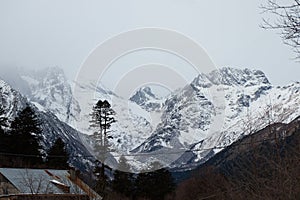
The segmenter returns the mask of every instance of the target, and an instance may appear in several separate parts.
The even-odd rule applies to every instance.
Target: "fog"
[[[142,0],[112,1],[75,1],[31,0],[25,1],[19,0],[1,0],[0,5],[0,68],[5,77],[4,68],[24,68],[39,69],[47,67],[56,66],[63,68],[68,78],[74,80],[84,61],[95,48],[108,39],[122,32],[143,27],[159,27],[177,31],[195,40],[207,53],[218,68],[225,66],[241,68],[251,68],[263,70],[273,84],[280,85],[299,80],[300,65],[292,59],[294,55],[290,47],[284,45],[277,31],[261,30],[262,17],[272,18],[261,14],[260,6],[264,1],[259,0],[247,1],[233,0],[223,1],[211,0],[213,1],[195,0],[184,1],[178,0],[158,0],[148,1]],[[130,59],[120,60],[120,65],[115,67],[111,77],[120,76],[118,68],[126,62],[130,67],[141,56],[133,54]],[[159,64],[173,65],[166,60],[178,59],[163,54]],[[144,64],[148,64],[152,55],[150,54]],[[181,67],[186,68],[186,64]],[[110,79],[109,75],[106,79]]]

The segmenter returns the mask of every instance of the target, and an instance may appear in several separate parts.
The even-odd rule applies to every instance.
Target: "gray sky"
[[[192,38],[200,44],[206,51],[217,67],[229,66],[241,68],[252,68],[264,70],[272,83],[279,85],[287,84],[293,81],[300,80],[300,65],[292,59],[294,55],[290,47],[283,45],[278,33],[261,29],[259,26],[262,22],[261,11],[259,7],[264,1],[260,0],[228,0],[224,1],[216,0],[111,0],[80,1],[72,0],[67,1],[53,0],[0,0],[0,67],[19,67],[42,68],[53,66],[58,66],[64,69],[69,79],[74,80],[80,67],[91,51],[104,41],[122,32],[143,27],[160,27],[178,31]],[[131,56],[132,62],[141,56]],[[125,62],[130,63],[128,58]],[[156,62],[154,53],[153,58]]]

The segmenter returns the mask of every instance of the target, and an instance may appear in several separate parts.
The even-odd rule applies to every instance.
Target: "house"
[[[67,199],[89,200],[87,199],[96,200],[101,200],[102,198],[78,178],[75,175],[75,173],[70,173],[66,170],[58,170],[36,169],[5,168],[0,168],[0,200],[17,200],[50,199]]]

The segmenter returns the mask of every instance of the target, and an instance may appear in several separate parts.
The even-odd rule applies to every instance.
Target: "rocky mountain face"
[[[171,168],[179,170],[183,169],[188,170],[204,162],[221,150],[240,138],[263,128],[269,124],[277,122],[289,122],[295,118],[300,114],[299,106],[300,102],[299,95],[300,83],[294,83],[284,87],[273,87],[266,77],[263,72],[256,70],[223,68],[207,74],[201,74],[189,85],[169,96],[165,101],[161,111],[161,121],[148,139],[137,148],[133,150],[134,153],[138,152],[155,154],[157,151],[156,159],[164,161],[168,163],[172,162]],[[165,153],[169,156],[160,156]],[[172,151],[176,149],[178,153]]]
[[[135,103],[145,110],[149,112],[157,111],[161,109],[163,103],[163,99],[160,98],[155,95],[152,91],[150,87],[143,87],[139,89],[129,100]]]
[[[117,158],[122,154],[129,155],[128,159],[133,168],[140,169],[149,166],[152,162],[157,160],[175,170],[188,170],[196,167],[239,139],[263,128],[270,124],[278,122],[288,123],[300,115],[300,83],[297,82],[283,87],[275,87],[268,80],[264,73],[258,70],[223,68],[207,74],[200,74],[188,85],[175,91],[165,98],[158,98],[149,86],[141,88],[128,100],[123,98],[103,87],[87,83],[80,86],[75,100],[70,86],[61,69],[54,68],[32,73],[20,73],[19,77],[25,87],[19,89],[28,99],[21,95],[6,95],[5,91],[1,91],[2,102],[8,107],[7,112],[13,117],[26,101],[34,105],[45,119],[45,128],[48,132],[45,137],[50,137],[52,129],[56,135],[65,135],[65,139],[75,146],[79,145],[81,149],[86,149],[76,142],[80,141],[76,134],[80,134],[69,126],[70,125],[80,131],[89,135],[83,143],[93,155],[93,131],[89,126],[90,115],[93,105],[100,99],[109,101],[116,112],[116,122],[111,128],[111,136],[110,142],[114,151],[111,156]],[[84,103],[80,97],[85,97],[93,93],[93,98]],[[13,89],[11,94],[17,92]],[[10,98],[10,102],[5,103]]]
[[[37,71],[31,70],[27,71],[23,70],[19,70],[13,73],[12,72],[8,72],[0,77],[8,83],[13,86],[12,87],[17,89],[33,103],[44,108],[46,110],[52,113],[56,116],[62,121],[72,126],[78,121],[78,117],[80,113],[80,108],[78,103],[73,97],[71,87],[67,79],[66,78],[62,69],[55,67]],[[9,76],[7,73],[11,73]]]
[[[27,98],[14,89],[12,87],[2,80],[0,80],[0,103],[4,110],[4,115],[8,118],[10,122],[16,117],[19,112],[23,110],[26,106],[30,106],[35,111],[38,118],[41,123],[42,135],[42,139],[41,143],[44,151],[47,151],[53,144],[57,138],[61,138],[66,144],[68,151],[70,154],[70,164],[84,170],[91,166],[91,160],[93,160],[90,153],[86,148],[81,141],[84,137],[81,133],[74,129],[64,122],[60,121],[58,117],[40,105],[36,106],[35,103],[30,102]]]

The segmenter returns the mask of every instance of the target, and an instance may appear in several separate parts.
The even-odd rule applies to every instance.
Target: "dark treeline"
[[[124,200],[140,200],[144,199],[155,200],[174,199],[175,195],[175,185],[174,180],[170,172],[164,168],[159,169],[151,171],[143,172],[137,174],[116,170],[114,171],[112,180],[108,180],[104,192],[101,191],[99,192],[96,186],[95,190],[100,193],[106,200],[113,200],[117,199]],[[102,179],[98,179],[96,185],[100,180]],[[157,164],[156,162],[152,164]]]

